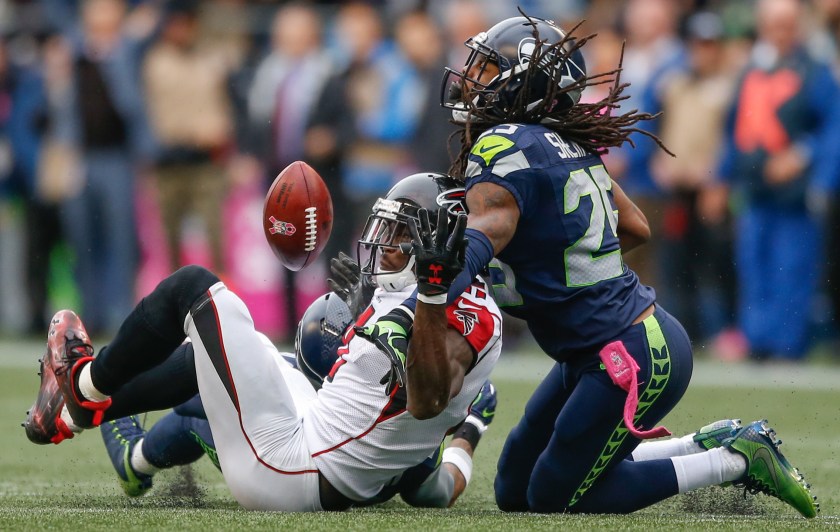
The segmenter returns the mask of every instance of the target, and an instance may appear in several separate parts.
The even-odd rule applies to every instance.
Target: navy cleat
[[[819,506],[810,491],[810,487],[796,468],[792,467],[779,450],[781,443],[776,437],[775,431],[767,426],[766,420],[754,422],[739,430],[735,436],[723,442],[723,446],[731,451],[739,453],[746,459],[747,469],[743,477],[733,483],[737,486],[741,486],[753,493],[763,493],[773,496],[795,508],[800,514],[807,518],[814,518],[819,510]]]
[[[130,497],[137,497],[146,493],[153,486],[152,476],[135,471],[131,465],[131,457],[135,446],[145,437],[145,432],[141,425],[137,416],[129,416],[101,424],[100,429],[105,446],[124,492]]]
[[[497,392],[495,387],[489,379],[484,384],[476,398],[471,405],[465,422],[474,425],[479,431],[479,433],[483,433],[492,422],[494,417],[497,404]]]
[[[693,439],[702,449],[707,450],[723,446],[723,442],[727,439],[734,437],[741,428],[741,420],[737,419],[726,419],[717,421],[704,426],[695,433]]]

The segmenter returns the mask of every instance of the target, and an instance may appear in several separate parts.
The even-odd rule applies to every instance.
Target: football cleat
[[[743,486],[745,490],[754,493],[761,492],[777,498],[790,505],[806,518],[814,518],[819,510],[819,506],[803,477],[786,459],[779,450],[781,441],[777,439],[775,431],[767,426],[766,419],[754,422],[739,430],[735,436],[724,441],[722,446],[745,457],[747,464],[747,470],[742,478],[733,483],[737,486]]]
[[[484,384],[476,398],[470,406],[469,413],[465,421],[477,427],[480,433],[484,432],[493,420],[497,403],[497,392],[495,387],[489,379]]]
[[[54,371],[49,363],[45,363],[46,357],[39,359],[41,383],[38,395],[35,402],[27,412],[26,420],[22,425],[29,440],[37,444],[57,444],[66,439],[74,438],[74,433],[67,425],[61,417],[62,410],[65,405],[64,397],[59,388]]]
[[[152,476],[135,471],[131,464],[131,457],[135,446],[145,437],[145,432],[141,425],[137,416],[129,416],[101,424],[100,429],[105,446],[124,492],[130,497],[136,497],[144,494],[153,486]]]
[[[721,447],[724,441],[735,436],[738,431],[742,428],[740,419],[728,419],[717,421],[704,426],[695,433],[693,439],[702,449],[706,450]]]
[[[82,367],[93,360],[93,349],[83,324],[78,316],[71,310],[61,310],[55,314],[51,321],[47,346],[47,352],[42,362],[45,374],[47,367],[53,372],[59,389],[63,395],[69,415],[79,428],[93,428],[101,423],[104,413],[111,403],[110,398],[100,402],[80,398],[76,390],[75,382]],[[42,379],[42,388],[38,398],[45,392]]]

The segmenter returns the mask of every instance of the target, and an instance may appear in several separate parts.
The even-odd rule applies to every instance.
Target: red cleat
[[[44,359],[39,359],[40,365],[41,386],[36,401],[27,413],[27,417],[23,425],[28,439],[34,443],[39,444],[59,443],[65,439],[73,438],[74,434],[60,416],[65,403],[64,397],[60,390],[51,366],[44,363]]]
[[[74,381],[83,365],[93,360],[93,349],[83,324],[76,314],[69,310],[61,310],[55,314],[50,323],[46,354],[41,362],[41,386],[35,403],[29,412],[24,427],[30,440],[36,443],[59,443],[65,439],[72,438],[73,433],[61,418],[62,407],[66,406],[74,424],[81,428],[91,428],[101,424],[105,410],[112,404],[110,399],[100,402],[90,401],[79,397],[76,391]]]

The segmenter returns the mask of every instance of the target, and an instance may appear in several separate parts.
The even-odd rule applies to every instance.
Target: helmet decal
[[[523,67],[530,63],[531,58],[533,55],[536,48],[536,40],[532,37],[526,38],[520,41],[518,48],[518,52],[519,62]]]

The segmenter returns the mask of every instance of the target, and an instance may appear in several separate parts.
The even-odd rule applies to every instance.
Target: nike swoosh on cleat
[[[762,447],[756,450],[753,454],[753,459],[763,462],[769,471],[774,483],[774,489],[778,492],[779,484],[776,469],[774,465],[772,455],[768,449]]]

